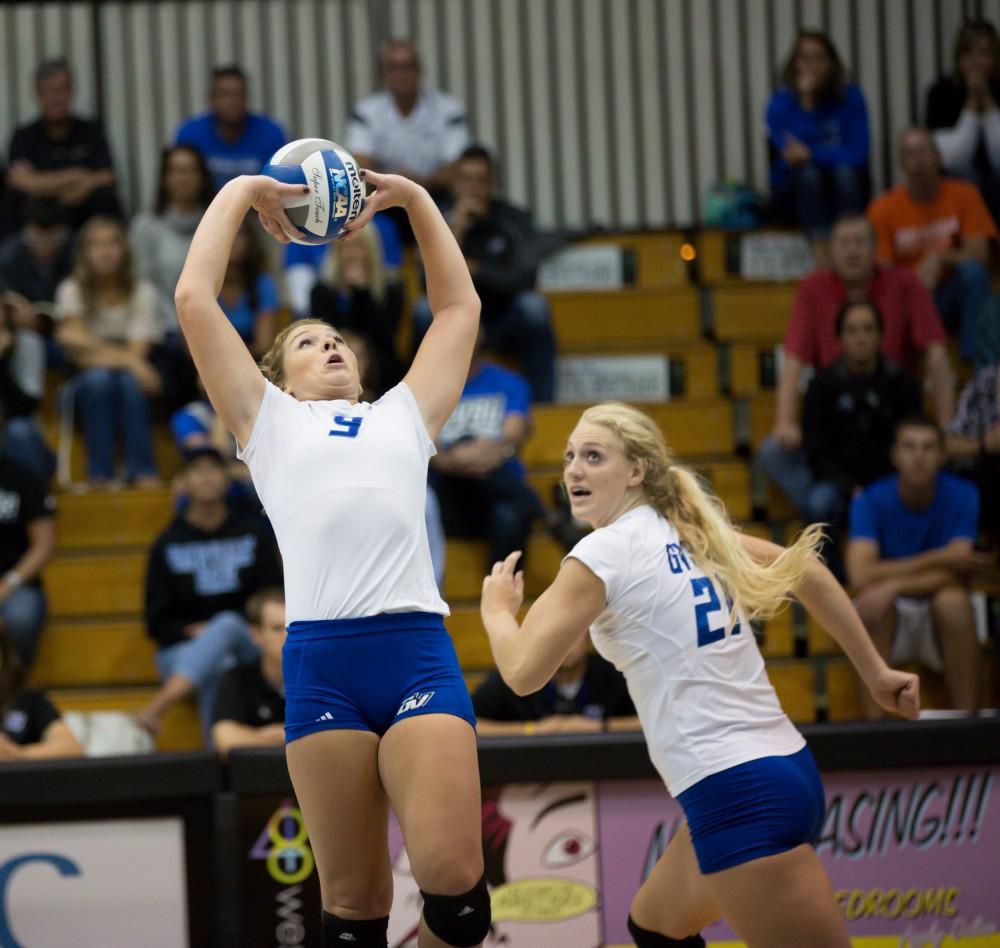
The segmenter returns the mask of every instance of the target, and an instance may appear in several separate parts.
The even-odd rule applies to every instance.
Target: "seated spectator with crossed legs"
[[[897,473],[876,481],[855,498],[851,510],[847,568],[851,584],[857,591],[856,608],[880,653],[895,664],[916,659],[935,671],[943,671],[953,707],[972,713],[979,709],[981,660],[969,590],[970,579],[995,564],[995,555],[974,550],[978,529],[979,499],[976,486],[940,470],[944,460],[944,437],[939,427],[929,418],[914,416],[897,425],[892,457]],[[882,711],[863,696],[866,717],[881,718]]]

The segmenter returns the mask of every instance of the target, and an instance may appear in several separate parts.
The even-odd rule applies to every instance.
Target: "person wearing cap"
[[[220,676],[234,665],[258,660],[258,650],[251,637],[245,615],[246,600],[257,590],[282,583],[281,569],[273,534],[262,518],[232,509],[226,499],[229,482],[225,459],[215,447],[205,445],[187,452],[178,482],[189,502],[155,541],[150,554],[145,584],[145,618],[147,632],[157,645],[156,666],[162,685],[137,716],[140,723],[154,735],[158,734],[164,714],[176,703],[196,694],[206,742],[208,741]]]

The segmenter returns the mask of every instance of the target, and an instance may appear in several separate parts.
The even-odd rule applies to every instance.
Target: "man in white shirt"
[[[464,106],[446,93],[423,87],[421,62],[415,48],[408,40],[388,40],[382,49],[381,64],[384,88],[359,102],[352,111],[348,122],[345,145],[362,167],[405,175],[431,191],[445,189],[449,183],[452,164],[471,141]]]

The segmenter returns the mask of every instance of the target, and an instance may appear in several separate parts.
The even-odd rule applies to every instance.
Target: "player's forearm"
[[[805,580],[795,595],[808,611],[841,647],[866,684],[874,682],[879,674],[885,667],[885,663],[873,645],[872,640],[847,594],[832,574],[817,558],[813,558],[808,567]]]
[[[175,293],[178,316],[183,317],[192,303],[216,300],[221,290],[233,243],[252,202],[252,185],[249,177],[241,176],[230,181],[221,189],[204,214],[193,237]]]
[[[427,298],[434,316],[445,309],[460,308],[478,317],[479,301],[462,252],[450,229],[427,192],[421,189],[414,195],[407,209],[410,221],[424,264],[427,287]]]
[[[530,695],[546,685],[557,668],[544,668],[533,653],[531,637],[525,635],[515,616],[509,613],[496,613],[482,616],[488,636],[495,664],[506,684],[519,696]]]

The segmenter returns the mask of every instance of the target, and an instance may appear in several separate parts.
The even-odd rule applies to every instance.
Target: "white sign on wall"
[[[638,355],[634,356],[568,356],[557,359],[556,402],[572,404],[588,404],[605,400],[618,400],[630,402],[661,402],[669,399],[669,361],[665,355]]]
[[[745,279],[783,281],[797,280],[813,270],[816,265],[809,243],[802,234],[775,232],[761,232],[742,235],[740,242],[740,276]]]
[[[546,258],[539,269],[538,280],[538,290],[549,291],[617,290],[624,286],[624,250],[620,245],[600,245],[570,246]]]
[[[75,948],[107,948],[140,945],[144,948],[189,948],[188,919],[182,821],[178,818],[161,818],[36,824],[0,827],[0,944],[5,948],[42,948],[71,945]]]

